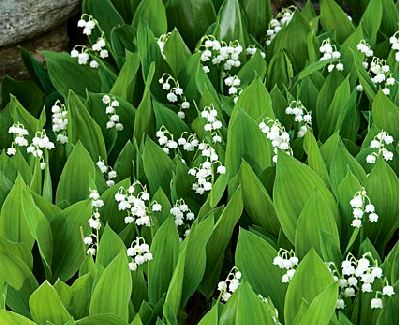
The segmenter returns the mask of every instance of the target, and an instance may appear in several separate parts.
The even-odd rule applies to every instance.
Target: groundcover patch
[[[108,325],[173,324],[319,324],[398,324],[399,264],[398,239],[399,213],[399,34],[398,0],[348,1],[343,8],[333,0],[320,0],[317,14],[309,0],[301,10],[291,6],[272,16],[269,0],[84,0],[76,29],[87,36],[87,44],[73,46],[70,53],[43,52],[47,63],[45,69],[24,49],[20,50],[32,80],[23,82],[8,78],[3,82],[0,127],[0,324]]]

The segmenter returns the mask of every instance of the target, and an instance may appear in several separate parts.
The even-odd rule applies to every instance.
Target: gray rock
[[[15,44],[61,25],[70,17],[79,11],[81,0],[0,0],[0,46]]]

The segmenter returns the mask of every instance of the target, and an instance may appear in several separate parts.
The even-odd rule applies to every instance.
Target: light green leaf
[[[280,151],[279,150],[275,184],[273,190],[274,203],[278,219],[281,223],[282,229],[286,237],[293,243],[295,242],[295,235],[297,224],[297,220],[302,210],[315,188],[319,190],[325,201],[332,213],[340,230],[340,217],[334,196],[327,188],[325,184],[311,168],[306,165],[302,164],[294,158]],[[289,199],[288,193],[294,193]]]
[[[110,264],[110,263],[121,251],[126,253],[126,249],[125,245],[119,236],[112,230],[108,224],[104,227],[104,231],[99,243],[97,251],[97,255],[96,262],[97,263],[105,267]]]
[[[101,325],[128,325],[128,322],[122,319],[116,315],[114,314],[103,313],[103,314],[89,316],[78,320],[76,323],[78,325],[94,325],[92,324]]]
[[[36,323],[32,322],[30,319],[23,316],[17,313],[11,311],[1,310],[0,311],[0,320],[1,324],[6,325],[36,325]]]
[[[79,140],[78,142],[68,158],[66,163],[63,168],[57,189],[56,198],[56,203],[59,204],[64,200],[71,204],[88,198],[89,194],[90,180],[93,180],[95,176],[95,167],[89,153]],[[79,180],[79,182],[72,182],[72,180]]]
[[[165,221],[158,230],[153,239],[150,252],[153,254],[153,260],[149,262],[148,272],[149,300],[150,303],[155,305],[167,291],[177,262],[179,250],[179,239],[177,229],[175,225],[174,218],[171,216],[165,220]]]
[[[184,42],[176,27],[171,33],[164,45],[164,52],[165,58],[171,68],[174,75],[178,77],[180,72],[190,58],[191,54],[190,50]]]
[[[93,161],[97,162],[100,156],[106,161],[107,155],[104,140],[100,126],[95,121],[89,114],[86,108],[73,91],[69,91],[67,107],[68,107],[68,131],[69,143],[76,144],[79,140],[89,153]]]
[[[36,322],[41,323],[45,321],[51,321],[55,325],[62,325],[68,321],[72,320],[72,317],[67,311],[63,305],[59,296],[56,290],[51,286],[49,282],[45,281],[35,292],[33,292],[30,298],[29,303],[30,308],[32,317]]]
[[[260,50],[257,50],[255,54],[247,61],[239,71],[237,75],[241,82],[241,87],[244,88],[252,82],[258,77],[264,80],[267,71],[267,67],[266,60],[263,58]]]
[[[310,250],[297,267],[296,272],[288,287],[285,299],[285,306],[284,315],[285,323],[291,324],[300,308],[303,301],[310,304],[312,303],[313,299],[334,283],[334,280],[327,267],[314,250]],[[311,278],[310,274],[314,275]]]
[[[143,19],[148,23],[150,29],[152,30],[156,37],[158,37],[162,34],[165,34],[167,31],[167,18],[165,12],[164,5],[162,0],[142,0],[139,4],[135,11],[132,25],[137,29],[139,25],[139,21]]]
[[[73,312],[72,314],[75,319],[80,319],[84,317],[89,314],[89,307],[92,291],[93,280],[89,273],[84,275],[75,280],[72,286],[72,298],[73,296],[72,302]]]
[[[268,28],[268,24],[271,19],[271,15],[270,0],[264,0],[261,1],[257,0],[239,0],[239,2],[242,7],[247,19],[248,25],[248,29],[249,33],[253,34],[259,41],[264,40],[265,36],[265,32]]]
[[[132,290],[132,281],[127,259],[126,252],[120,252],[118,255],[105,269],[97,283],[93,291],[92,297],[89,308],[89,315],[108,313],[113,313],[115,314],[124,320],[128,320],[129,313],[129,309],[128,307]]]
[[[281,269],[273,264],[273,260],[279,254],[267,241],[244,229],[240,228],[238,242],[235,257],[235,261],[236,265],[242,274],[243,280],[248,281],[256,294],[260,294],[265,297],[270,296],[275,305],[278,310],[280,315],[283,315],[285,294],[286,294],[287,285],[281,282],[282,276],[285,272]],[[266,275],[268,275],[268,280],[265,279]]]
[[[379,128],[387,132],[394,137],[395,141],[398,142],[399,136],[399,107],[388,99],[388,97],[381,91],[379,91],[376,96],[372,104],[372,115],[374,123]]]

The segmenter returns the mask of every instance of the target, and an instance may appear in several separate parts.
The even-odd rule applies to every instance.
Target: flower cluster
[[[105,164],[103,159],[100,157],[99,156],[99,160],[96,164],[104,175],[107,177],[106,183],[107,187],[112,187],[114,184],[115,186],[115,180],[118,176],[117,172],[113,170],[113,168]]]
[[[57,141],[58,141],[62,144],[64,144],[68,142],[67,132],[68,118],[68,112],[64,104],[62,104],[58,99],[54,105],[53,105],[51,109],[52,113],[52,124],[53,124],[52,128],[53,132],[57,135]]]
[[[350,204],[353,209],[353,215],[355,219],[352,221],[351,225],[358,228],[362,226],[362,220],[365,214],[369,214],[369,222],[378,222],[378,216],[375,212],[375,207],[371,203],[371,201],[366,192],[364,188],[361,188],[361,190],[357,192],[354,196],[350,201]]]
[[[218,130],[222,129],[223,125],[221,121],[217,119],[218,113],[213,104],[208,105],[210,106],[205,106],[202,112],[201,113],[201,118],[206,119],[206,123],[204,126],[204,130],[207,132],[211,132],[212,141],[215,145],[215,143],[220,143],[222,142],[222,138],[220,134],[219,135]]]
[[[170,33],[163,34],[158,38],[156,38],[157,43],[160,49],[163,59],[165,60],[164,50],[164,46],[166,42],[170,36],[171,33],[169,32]]]
[[[396,51],[395,57],[396,61],[400,61],[400,47],[399,36],[399,32],[397,31],[394,35],[390,37],[389,41],[391,45],[391,48]]]
[[[385,161],[388,161],[393,159],[393,153],[386,148],[385,149],[385,145],[390,145],[394,141],[393,137],[383,130],[377,134],[371,142],[370,144],[370,148],[379,150],[377,152],[375,151],[370,154],[366,157],[366,161],[371,164],[375,163],[377,158],[381,155],[382,155]]]
[[[190,231],[191,227],[191,226],[189,222],[194,222],[192,221],[196,218],[194,214],[188,206],[183,199],[178,199],[180,200],[177,200],[174,206],[170,209],[170,213],[175,217],[175,224],[177,227],[182,226],[184,227],[183,237],[187,237]],[[184,239],[180,237],[181,242]],[[185,224],[185,218],[187,222]]]
[[[98,68],[99,64],[97,60],[93,58],[90,62],[89,61],[91,54],[96,57],[98,51],[98,56],[102,59],[106,59],[109,55],[108,50],[104,47],[106,47],[106,42],[104,37],[104,33],[101,29],[96,19],[89,15],[84,14],[78,22],[78,27],[83,28],[83,34],[90,35],[95,27],[97,27],[102,35],[98,38],[96,43],[90,48],[86,46],[82,45],[76,45],[73,49],[70,54],[72,58],[77,58],[79,64],[84,65],[88,63],[91,68]],[[88,19],[87,21],[83,18],[87,17]],[[81,48],[80,52],[76,49]]]
[[[229,76],[224,79],[224,84],[228,87],[228,92],[233,98],[234,103],[236,104],[239,96],[242,91],[242,89],[238,87],[240,84],[240,80],[237,75],[233,75],[235,76]]]
[[[41,169],[45,169],[46,165],[45,160],[45,150],[49,150],[55,148],[54,143],[50,141],[46,134],[44,130],[36,132],[35,136],[32,138],[32,142],[29,144],[28,140],[25,137],[25,135],[29,135],[29,133],[24,127],[22,123],[17,123],[9,128],[9,133],[17,135],[14,140],[11,147],[7,149],[7,155],[15,155],[17,149],[13,146],[27,147],[27,152],[31,154],[34,157],[40,159],[40,165]]]
[[[87,250],[87,254],[95,255],[97,251],[97,245],[99,237],[99,230],[101,227],[99,208],[104,207],[104,201],[100,199],[100,195],[97,190],[90,190],[89,198],[93,199],[92,200],[92,214],[88,221],[90,228],[92,228],[92,233],[88,236],[83,238],[84,244],[90,246]]]
[[[183,147],[183,150],[188,152],[193,151],[198,147],[199,141],[195,133],[183,132],[176,142],[174,139],[174,135],[164,126],[161,126],[160,130],[155,133],[158,139],[158,143],[164,148],[162,148],[165,153],[170,154],[172,149],[176,154],[180,153],[179,146]],[[185,161],[181,158],[182,162]]]
[[[382,279],[383,273],[382,269],[378,265],[378,261],[373,258],[371,252],[365,252],[359,260],[353,255],[349,253],[346,258],[341,264],[341,273],[333,262],[326,263],[335,281],[339,281],[339,296],[337,300],[336,309],[345,309],[345,299],[356,296],[357,291],[373,293],[373,285],[376,279],[380,279],[383,287],[382,291],[375,291],[375,297],[371,299],[370,305],[371,309],[379,308],[383,308],[383,300],[378,296],[390,296],[395,294],[393,287],[389,285],[386,278]]]
[[[240,66],[241,64],[239,57],[243,49],[237,40],[233,41],[228,44],[222,41],[218,41],[213,35],[207,35],[202,38],[201,42],[200,49],[202,49],[201,61],[203,62],[203,69],[207,74],[210,70],[210,67],[205,63],[211,61],[212,65],[217,65],[221,64],[224,71],[228,71],[235,67],[236,68]]]
[[[257,51],[257,47],[253,44],[246,48],[246,55],[250,55],[253,56]],[[265,52],[264,52],[260,50],[261,55],[264,59],[266,56]]]
[[[150,195],[147,191],[147,186],[143,186],[140,182],[136,180],[128,189],[123,188],[125,187],[120,187],[118,191],[115,195],[115,199],[118,203],[118,209],[121,211],[127,211],[128,215],[124,219],[125,223],[129,224],[135,222],[139,226],[144,225],[148,227],[150,226],[150,207],[152,211],[162,211],[162,206],[155,201],[149,203],[150,199]]]
[[[116,108],[120,105],[119,101],[117,101],[115,97],[112,97],[112,98],[108,95],[104,95],[102,99],[102,102],[107,106],[105,110],[106,113],[109,119],[107,123],[106,124],[106,128],[108,129],[115,128],[117,132],[118,131],[122,131],[123,129],[123,125],[120,121],[120,117],[119,116],[116,112]]]
[[[372,83],[379,87],[384,93],[385,95],[389,95],[391,90],[387,87],[394,85],[395,84],[395,80],[392,76],[390,72],[390,68],[389,65],[387,65],[385,60],[380,59],[374,56],[371,62],[370,67],[369,73],[370,71],[371,79]]]
[[[364,58],[363,65],[365,69],[368,69],[369,65],[367,58],[368,58],[372,57],[374,53],[370,46],[365,40],[361,40],[357,45],[356,47],[359,52],[363,53],[365,57]]]
[[[218,284],[218,291],[220,291],[219,299],[222,298],[222,300],[226,302],[237,289],[240,284],[241,274],[241,273],[236,266],[234,266],[229,273],[225,281],[220,281]]]
[[[25,137],[25,135],[29,135],[29,133],[25,128],[23,124],[18,122],[17,124],[13,124],[9,129],[8,133],[17,135],[16,136],[11,147],[7,149],[7,154],[10,155],[15,155],[16,153],[16,149],[14,145],[22,147],[24,147],[28,146],[28,141]]]
[[[286,273],[282,276],[282,282],[284,283],[288,283],[293,277],[296,271],[296,267],[298,264],[298,259],[296,256],[295,252],[291,250],[290,252],[282,248],[278,251],[278,256],[275,257],[273,261],[273,265],[279,266],[279,268],[286,269]]]
[[[129,265],[130,270],[135,271],[139,265],[141,265],[153,259],[153,255],[149,251],[149,245],[145,243],[145,239],[142,237],[136,237],[136,239],[132,242],[131,247],[127,249],[127,254],[130,258],[131,256],[131,262],[127,265]]]
[[[260,130],[267,135],[267,138],[271,141],[273,148],[275,154],[272,159],[274,163],[277,163],[277,157],[278,149],[282,150],[287,154],[292,156],[293,152],[290,146],[290,140],[289,133],[286,132],[285,129],[279,121],[280,120],[267,118],[262,121],[259,125]]]
[[[328,60],[330,59],[334,59],[338,61],[334,64],[335,63],[330,63],[328,66],[328,72],[332,72],[335,67],[338,71],[343,71],[344,66],[343,65],[340,60],[341,56],[341,53],[337,50],[336,46],[331,44],[330,38],[326,38],[322,43],[322,44],[319,49],[320,53],[324,55],[320,58],[320,61]]]
[[[308,130],[312,128],[312,117],[311,112],[307,110],[303,104],[299,101],[292,101],[289,105],[285,110],[285,114],[290,115],[294,115],[294,118],[295,122],[301,123],[300,129],[299,130],[297,134],[298,137],[304,137]]]
[[[279,31],[285,26],[289,24],[292,19],[293,16],[296,9],[293,5],[289,7],[283,9],[276,17],[269,22],[266,37],[266,45],[269,46]]]
[[[178,115],[181,119],[185,119],[185,114],[183,110],[183,109],[187,109],[190,107],[190,103],[187,100],[185,96],[182,88],[180,88],[179,83],[174,77],[169,74],[164,73],[162,77],[159,79],[159,83],[162,84],[164,90],[170,91],[169,92],[166,97],[169,103],[176,103],[179,99],[180,101],[179,106],[179,110]],[[172,81],[172,87],[171,85],[170,81],[171,83]]]
[[[225,174],[226,170],[220,161],[218,161],[218,155],[213,147],[206,143],[200,143],[197,149],[201,150],[201,155],[206,158],[206,162],[200,163],[199,167],[194,167],[188,170],[188,174],[196,177],[196,182],[192,184],[192,189],[198,194],[204,194],[212,189],[212,185],[214,181],[214,166],[217,165],[216,173],[221,174]]]

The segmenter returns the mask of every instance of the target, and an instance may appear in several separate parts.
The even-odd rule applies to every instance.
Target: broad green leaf
[[[185,33],[182,34],[183,39],[190,49],[193,49],[201,37],[215,20],[216,16],[212,0],[189,0],[185,1],[175,0],[166,1],[166,11],[168,19],[168,29],[171,30],[175,27],[180,31]]]
[[[7,177],[11,182],[15,182],[16,179],[18,174],[22,177],[25,183],[28,184],[31,182],[32,178],[32,173],[28,163],[27,162],[23,156],[20,150],[17,150],[16,154],[9,160],[9,164],[4,168],[3,172],[5,177]]]
[[[128,322],[122,319],[118,316],[114,314],[108,313],[105,313],[97,315],[93,315],[80,319],[75,323],[78,325],[94,325],[92,324],[101,325],[128,325]]]
[[[280,315],[283,315],[285,294],[286,294],[287,285],[282,282],[283,270],[273,264],[273,260],[279,253],[265,240],[255,235],[248,231],[241,228],[239,231],[239,235],[235,258],[236,265],[242,274],[243,280],[248,281],[256,294],[260,294],[265,297],[270,296],[279,312]],[[266,281],[265,277],[268,273],[268,281]]]
[[[120,152],[113,169],[117,172],[119,178],[121,179],[130,178],[132,181],[134,178],[134,164],[136,153],[136,152],[135,148],[130,140],[129,140],[124,147]]]
[[[379,217],[378,222],[374,223],[367,221],[364,224],[364,236],[369,238],[380,254],[382,254],[386,245],[399,225],[399,218],[398,220],[399,208],[398,200],[399,194],[399,180],[394,172],[385,162],[382,157],[379,157],[375,165],[366,179],[364,185],[367,193],[372,203],[375,207],[375,210]]]
[[[48,71],[51,81],[58,92],[66,99],[71,89],[79,96],[83,98],[86,97],[86,91],[97,92],[101,92],[101,80],[97,69],[93,69],[86,65],[82,65],[78,64],[77,60],[73,58],[67,53],[61,53],[45,51],[40,52],[45,56]],[[71,69],[75,72],[71,75]]]
[[[293,323],[295,325],[306,325],[313,324],[326,325],[330,324],[332,316],[333,316],[335,311],[337,298],[338,285],[337,283],[333,283],[317,296],[313,299],[310,305],[307,310],[297,322]]]
[[[321,243],[320,238],[322,232],[325,232],[333,236],[334,242],[330,243],[336,251],[340,252],[340,240],[336,223],[332,213],[326,204],[324,199],[317,188],[315,190],[306,203],[298,218],[295,241],[296,253],[300,259],[304,257],[312,247],[323,259],[324,243]]]
[[[237,105],[245,112],[254,120],[258,122],[267,117],[274,120],[274,113],[272,109],[272,105],[271,98],[266,88],[259,77],[256,77],[250,86],[246,87],[240,95],[238,101]]]
[[[263,58],[260,50],[257,50],[255,54],[242,66],[237,75],[240,80],[242,88],[243,88],[250,84],[254,79],[258,77],[264,80],[267,71],[267,67],[266,60]]]
[[[133,53],[126,53],[126,60],[120,71],[116,80],[111,90],[110,91],[110,95],[118,96],[132,103],[134,99],[134,90],[136,85],[141,77],[139,73],[140,64],[140,60],[139,56],[137,52]]]
[[[91,204],[91,200],[88,199],[77,203],[61,211],[59,215],[54,220],[51,225],[54,241],[54,250],[52,267],[53,273],[53,280],[58,278],[64,282],[69,280],[74,275],[81,265],[86,256],[86,249],[83,243],[83,239],[80,232],[80,227],[82,227],[82,231],[84,235],[88,235],[90,233],[88,221],[92,213]]]
[[[6,302],[7,306],[18,313],[28,317],[30,316],[29,307],[29,298],[33,291],[38,287],[38,283],[30,268],[20,257],[7,252],[0,252],[0,279],[8,284]]]
[[[70,155],[62,171],[57,189],[56,198],[56,203],[59,204],[64,200],[71,204],[88,198],[89,194],[90,180],[93,180],[95,176],[95,167],[89,153],[79,140]],[[72,182],[72,180],[79,180],[79,182]]]
[[[202,293],[203,291],[207,297],[210,297],[214,292],[218,282],[222,268],[225,251],[233,234],[234,229],[238,221],[242,214],[243,208],[242,191],[240,186],[239,188],[232,196],[222,214],[219,218],[215,225],[206,247],[207,260],[205,274],[203,281],[199,289]]]
[[[386,34],[387,37],[389,37],[398,31],[399,27],[398,28],[399,14],[399,9],[398,2],[396,5],[394,1],[388,0],[382,0],[382,7],[383,11],[382,16],[381,31]]]
[[[110,264],[111,261],[121,252],[126,252],[126,248],[123,242],[119,236],[112,230],[108,224],[104,227],[104,232],[100,240],[97,251],[97,255],[96,262],[105,267]]]
[[[30,319],[23,316],[17,313],[11,311],[1,310],[0,311],[0,320],[1,324],[6,325],[36,325],[36,323],[32,322]]]
[[[278,154],[278,159],[275,183],[273,190],[274,204],[278,219],[281,224],[283,232],[288,239],[293,243],[295,242],[295,235],[298,217],[316,187],[319,190],[334,218],[340,230],[340,217],[334,196],[327,188],[325,184],[311,168],[306,165],[302,164],[294,158],[280,151]]]
[[[253,34],[256,38],[260,41],[264,40],[265,36],[265,32],[268,28],[268,24],[271,19],[271,15],[270,0],[264,0],[260,1],[256,0],[239,0],[239,2],[242,7],[247,19],[249,33]]]
[[[84,275],[75,280],[72,286],[72,298],[73,296],[72,303],[73,312],[72,314],[75,319],[80,319],[84,317],[89,314],[89,306],[91,297],[93,280],[89,273]]]
[[[30,308],[32,317],[36,322],[41,323],[45,321],[50,321],[56,325],[62,325],[71,320],[72,320],[72,316],[68,312],[63,305],[59,296],[56,290],[51,286],[49,282],[45,281],[35,292],[33,292],[30,298],[29,303]]]
[[[135,11],[132,25],[137,29],[139,24],[139,21],[143,19],[148,23],[149,27],[157,37],[167,32],[167,18],[165,12],[164,5],[162,0],[142,0],[139,4]]]
[[[371,45],[375,45],[376,43],[378,34],[382,19],[383,10],[382,5],[383,7],[382,1],[376,0],[370,0],[368,5],[360,21],[360,25],[362,26],[364,35],[365,35]]]
[[[293,321],[303,301],[310,304],[312,303],[313,299],[334,283],[334,280],[327,267],[317,254],[311,249],[307,255],[302,260],[297,267],[296,272],[288,287],[285,299],[285,306],[284,315],[285,323],[291,324]],[[310,274],[314,275],[311,278]]]
[[[181,135],[181,134],[185,132],[190,133],[190,129],[184,121],[178,117],[177,113],[165,106],[158,102],[154,100],[153,105],[156,121],[156,130],[159,130],[163,126],[172,134],[173,134],[176,141]]]
[[[120,252],[115,258],[105,269],[97,283],[93,291],[92,297],[89,308],[89,316],[93,315],[107,313],[113,313],[125,320],[127,320],[129,315],[128,305],[132,291],[132,281],[126,253]]]
[[[273,55],[278,55],[283,50],[293,64],[294,74],[300,73],[309,57],[307,42],[307,35],[312,31],[309,23],[297,10],[293,16],[291,22],[280,31],[273,40],[270,45],[267,52],[267,62],[271,62]],[[297,35],[294,39],[293,35]]]
[[[71,287],[64,282],[59,280],[57,280],[53,287],[57,292],[61,301],[62,304],[68,312],[69,313],[73,312],[72,307],[72,295],[73,291]]]
[[[160,186],[167,195],[170,193],[170,183],[172,176],[172,172],[174,165],[173,161],[169,157],[162,149],[149,138],[147,138],[144,149],[143,160],[147,162],[144,166],[145,173],[148,180],[149,184],[150,193],[155,193]]]
[[[136,48],[132,41],[135,37],[137,31],[129,24],[125,24],[121,26],[115,26],[111,31],[110,38],[111,38],[110,42],[113,50],[112,54],[117,64],[119,70],[121,69],[126,61],[126,56],[134,52],[135,52]],[[117,79],[120,76],[116,76]],[[115,83],[113,87],[114,89]]]
[[[250,43],[249,35],[248,35],[246,27],[245,18],[243,14],[240,6],[238,0],[225,0],[218,14],[216,23],[215,28],[212,34],[215,35],[218,40],[222,40],[227,43],[232,42],[236,40],[243,46],[248,46]]]
[[[184,42],[178,30],[175,28],[171,33],[165,43],[164,48],[164,52],[165,58],[171,68],[174,75],[178,77],[180,72],[185,65],[189,59],[191,55],[191,53],[187,46]]]
[[[312,132],[307,132],[304,137],[303,147],[307,155],[307,163],[324,182],[328,188],[330,187],[328,173],[327,168],[323,159],[317,143],[315,138]]]
[[[245,112],[240,107],[236,107],[233,113],[228,128],[225,163],[231,177],[235,176],[238,173],[242,159],[246,160],[251,166],[254,172],[258,174],[266,168],[271,165],[270,147],[267,138],[260,130],[256,122]]]
[[[79,140],[89,153],[93,161],[98,161],[99,157],[102,157],[105,161],[107,157],[103,136],[100,127],[89,114],[86,108],[73,91],[70,91],[68,97],[68,133],[69,143],[76,144]]]
[[[10,113],[14,120],[14,123],[22,123],[29,134],[27,137],[30,141],[34,136],[37,131],[41,131],[44,125],[39,125],[39,121],[33,116],[25,108],[18,100],[15,96],[11,95],[9,107],[10,107]]]
[[[269,312],[267,304],[256,295],[247,281],[243,281],[238,288],[226,303],[220,315],[219,324],[229,325],[233,324],[237,325],[242,324],[261,324],[270,325],[275,324],[270,313]]]
[[[379,128],[387,132],[394,137],[395,141],[398,142],[399,136],[399,107],[389,100],[387,96],[381,91],[379,91],[376,96],[372,104],[372,115],[374,123]]]
[[[243,159],[239,173],[239,182],[242,187],[242,193],[245,209],[251,219],[255,224],[259,225],[277,237],[280,230],[280,225],[277,218],[273,202],[264,186],[252,170],[250,165],[245,161]]]
[[[24,243],[16,242],[11,241],[3,237],[0,237],[0,252],[3,253],[9,253],[7,254],[13,255],[19,258],[23,261],[28,265],[31,270],[33,266],[33,257],[30,250],[30,247]]]
[[[218,304],[215,304],[201,319],[198,324],[199,325],[218,325],[218,308],[219,308]]]
[[[165,220],[165,221],[158,230],[153,239],[150,250],[153,255],[153,260],[149,262],[148,272],[149,300],[150,303],[155,305],[167,291],[176,265],[179,251],[179,239],[176,226],[175,225],[174,218],[171,216]]]
[[[343,43],[348,36],[356,29],[353,24],[348,17],[342,10],[338,3],[333,0],[321,0],[320,8],[321,12],[320,21],[322,26],[326,31],[331,30],[335,30],[338,43]]]

